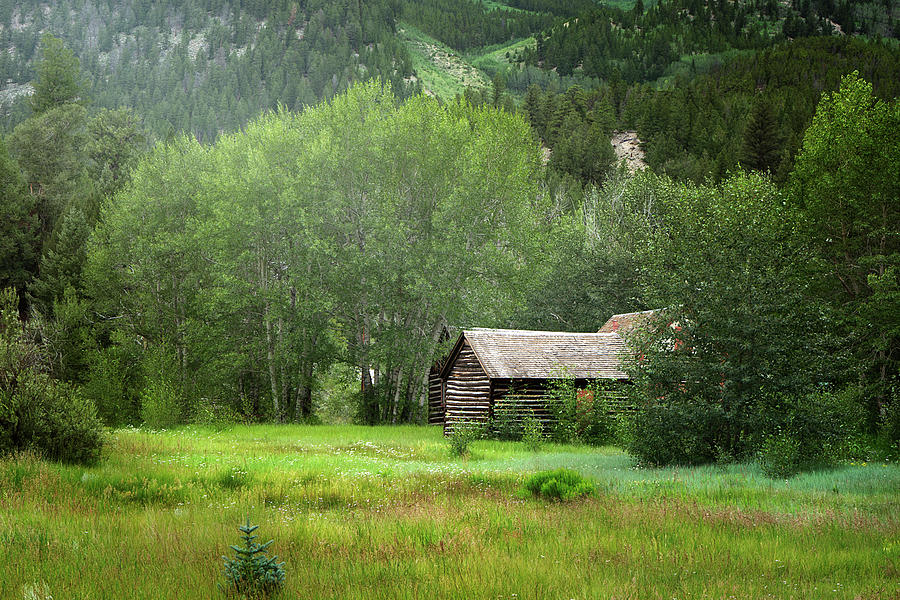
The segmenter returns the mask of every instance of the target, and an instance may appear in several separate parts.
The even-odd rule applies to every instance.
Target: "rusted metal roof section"
[[[577,333],[475,328],[463,331],[462,335],[469,343],[483,369],[491,379],[512,379],[566,377],[573,377],[577,379],[628,379],[627,374],[621,370],[621,361],[625,348],[624,340],[616,333]]]
[[[598,333],[617,333],[621,335],[626,335],[638,328],[647,324],[653,316],[659,313],[659,310],[648,310],[639,312],[623,313],[614,315],[599,329]]]

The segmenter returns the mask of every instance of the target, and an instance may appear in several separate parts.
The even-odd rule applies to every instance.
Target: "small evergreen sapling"
[[[226,583],[222,588],[228,593],[235,593],[241,597],[254,598],[266,598],[283,587],[285,577],[284,564],[276,562],[278,557],[266,557],[266,550],[272,544],[273,539],[261,545],[255,542],[258,536],[252,534],[258,529],[259,525],[251,525],[248,517],[247,524],[238,527],[242,534],[243,546],[231,545],[236,554],[234,558],[223,557]]]

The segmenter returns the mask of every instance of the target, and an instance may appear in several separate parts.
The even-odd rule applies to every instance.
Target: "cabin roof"
[[[486,374],[492,379],[542,379],[558,377],[573,377],[579,379],[628,379],[627,374],[621,370],[621,355],[626,350],[624,341],[617,333],[578,333],[474,328],[463,331],[442,372],[442,376],[446,376],[465,340],[468,341]]]
[[[659,309],[617,314],[611,316],[603,326],[598,330],[598,333],[617,333],[621,335],[626,335],[638,328],[647,324],[653,316],[659,314]]]

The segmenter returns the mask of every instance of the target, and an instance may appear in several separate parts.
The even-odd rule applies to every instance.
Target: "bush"
[[[716,434],[725,418],[720,407],[684,404],[666,404],[652,402],[641,406],[631,418],[626,449],[642,464],[653,466],[701,464],[714,461],[718,449]]]
[[[457,457],[465,456],[468,452],[468,448],[470,443],[483,437],[485,429],[483,425],[476,421],[463,420],[453,423],[453,429],[448,438],[450,445],[450,452],[452,456]]]
[[[511,390],[506,396],[499,398],[495,404],[490,429],[493,436],[502,441],[517,441],[523,438],[523,422],[524,410],[520,396]]]
[[[879,449],[884,457],[896,460],[900,458],[900,388],[896,384],[892,389],[890,401],[883,409],[879,426],[877,442]]]
[[[232,408],[224,403],[214,401],[206,398],[202,398],[197,406],[194,418],[194,422],[199,425],[205,425],[211,427],[217,431],[223,431],[230,428],[240,421],[240,415]]]
[[[141,418],[145,426],[155,429],[163,429],[179,424],[182,419],[178,389],[172,375],[177,372],[177,367],[172,358],[172,352],[164,345],[152,349],[145,358],[143,362],[143,367],[145,374],[145,385],[141,395]]]
[[[613,384],[598,381],[594,381],[586,389],[577,389],[573,378],[560,378],[549,381],[547,392],[547,404],[554,420],[549,437],[560,443],[568,443],[579,442],[596,446],[609,443],[616,438],[616,419],[607,400]]]
[[[105,424],[112,426],[127,424],[135,424],[140,422],[139,400],[140,396],[141,378],[137,345],[123,334],[113,333],[110,346],[92,351],[88,356],[89,373],[82,389],[85,396],[93,401],[97,407],[98,413]]]
[[[50,460],[89,464],[98,461],[102,445],[101,424],[92,403],[80,395],[74,387],[53,380],[47,373],[48,361],[30,339],[24,325],[18,321],[16,296],[12,290],[0,291],[0,455],[29,449]]]
[[[593,482],[583,477],[577,472],[565,468],[552,471],[545,471],[532,474],[525,482],[525,489],[533,495],[553,500],[564,501],[594,494],[595,488]]]
[[[165,429],[176,425],[181,421],[179,404],[176,397],[175,388],[166,381],[152,381],[144,390],[141,396],[141,418],[144,425],[152,429]]]
[[[248,518],[246,525],[239,526],[243,546],[230,546],[235,552],[235,558],[222,557],[224,562],[225,580],[224,589],[227,593],[246,598],[266,598],[283,588],[285,576],[283,567],[284,563],[277,563],[277,556],[269,558],[265,553],[274,540],[261,544],[256,543],[257,536],[252,534],[258,529],[259,525],[251,525]]]
[[[779,432],[768,437],[759,452],[759,464],[764,474],[771,478],[786,479],[796,474],[801,469],[800,452],[800,445],[799,441],[790,436]]]
[[[828,464],[847,455],[850,451],[851,440],[858,439],[862,427],[864,410],[853,389],[841,392],[824,391],[798,396],[784,394],[766,398],[759,408],[754,436],[758,441],[760,463],[765,471],[769,470],[777,477],[784,477],[806,469]]]
[[[528,416],[524,418],[522,427],[523,431],[522,440],[526,448],[533,452],[537,452],[541,449],[544,439],[543,426],[537,418],[533,416]]]

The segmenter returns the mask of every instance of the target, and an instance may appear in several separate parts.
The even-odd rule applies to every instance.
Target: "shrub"
[[[174,387],[164,381],[154,381],[146,386],[141,396],[141,418],[145,426],[155,429],[164,429],[178,424],[181,420],[179,405]]]
[[[576,412],[577,406],[577,394],[574,379],[562,377],[550,380],[547,385],[546,397],[548,410],[553,418],[552,425],[550,429],[550,437],[555,441],[561,443],[572,443],[578,440],[578,428]]]
[[[152,349],[145,358],[143,362],[143,368],[145,372],[145,385],[141,395],[141,418],[145,426],[155,429],[161,429],[171,427],[181,422],[181,409],[178,390],[172,375],[177,372],[177,368],[167,347],[163,345]]]
[[[93,401],[97,407],[98,413],[105,424],[112,426],[138,423],[140,419],[139,404],[140,397],[141,377],[137,345],[123,334],[114,331],[110,346],[92,351],[88,356],[89,371],[82,390],[85,396]]]
[[[48,362],[35,343],[31,341],[24,326],[18,319],[16,296],[12,290],[0,291],[0,455],[23,450],[31,450],[50,460],[90,464],[99,460],[102,443],[101,424],[92,403],[80,395],[74,387],[55,381],[47,374]]]
[[[679,464],[686,465],[711,462],[716,458],[717,448],[716,433],[724,419],[721,408],[713,406],[682,404],[664,404],[656,402],[650,402],[640,407],[631,418],[626,449],[642,464],[656,466]]]
[[[468,452],[468,448],[470,443],[483,437],[484,433],[484,426],[476,421],[463,420],[453,423],[453,429],[448,438],[450,445],[450,452],[453,457],[460,457],[465,456]]]
[[[522,426],[523,431],[522,440],[526,448],[533,452],[537,452],[540,450],[544,440],[543,427],[539,419],[530,415],[524,418]]]
[[[517,441],[522,439],[524,433],[522,420],[524,407],[522,406],[521,397],[512,390],[506,396],[499,398],[495,404],[490,429],[495,439],[506,441]]]
[[[852,391],[846,392],[823,391],[799,396],[785,394],[766,398],[760,406],[754,433],[759,451],[761,464],[787,465],[793,463],[790,468],[773,468],[777,476],[790,470],[794,472],[830,463],[848,454],[850,441],[857,438],[861,430],[863,419],[863,409]]]
[[[759,463],[763,473],[772,478],[784,479],[792,476],[799,472],[801,464],[800,442],[792,436],[779,432],[768,437],[759,452]]]
[[[600,445],[611,442],[616,438],[617,428],[616,419],[607,400],[612,389],[607,382],[593,381],[586,389],[578,389],[573,378],[560,378],[549,381],[547,391],[547,404],[553,418],[550,437],[556,441],[563,443],[579,442],[592,445]]]
[[[246,525],[239,526],[243,546],[231,545],[235,553],[234,559],[223,556],[225,576],[224,592],[246,598],[266,598],[283,588],[285,576],[284,563],[277,563],[277,556],[267,558],[266,553],[273,540],[262,544],[255,543],[258,536],[252,534],[258,529],[259,525],[250,525],[249,517]]]
[[[553,500],[564,501],[591,495],[596,490],[593,482],[574,471],[566,469],[560,469],[552,471],[544,471],[536,473],[527,478],[525,482],[525,489],[533,495]]]
[[[232,408],[226,404],[214,401],[203,397],[198,404],[194,417],[194,422],[199,425],[205,425],[211,427],[217,431],[223,431],[230,428],[240,421],[240,415]]]
[[[895,459],[900,459],[900,387],[893,386],[890,402],[884,405],[881,417],[878,434],[877,443],[881,452],[886,458]]]

